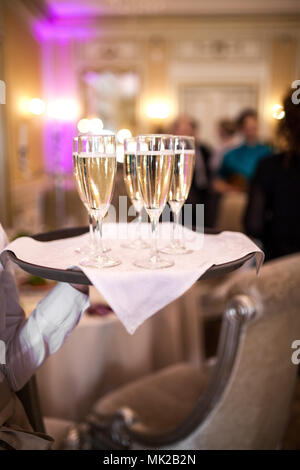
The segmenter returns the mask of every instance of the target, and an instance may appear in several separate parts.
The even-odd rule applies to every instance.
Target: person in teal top
[[[245,190],[253,176],[260,160],[273,152],[270,147],[258,141],[258,130],[257,113],[253,110],[245,110],[240,116],[237,123],[240,131],[243,137],[243,143],[225,154],[215,182],[215,189],[219,192],[223,192],[231,190]]]
[[[225,179],[229,177],[234,174],[238,174],[244,176],[248,180],[250,180],[254,174],[256,168],[258,163],[262,158],[271,153],[271,151],[269,147],[263,144],[258,143],[251,145],[244,143],[243,144],[225,154],[221,167],[219,171],[219,176]]]

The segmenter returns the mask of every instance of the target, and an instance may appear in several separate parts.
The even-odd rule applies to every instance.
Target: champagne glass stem
[[[186,247],[185,238],[184,229],[184,225],[182,225],[181,232],[181,248],[185,249]]]
[[[91,213],[89,211],[88,217],[89,215],[89,230],[90,244],[93,250],[95,242],[94,237],[94,232],[93,221],[93,217]]]
[[[97,250],[97,256],[101,257],[103,256],[103,252],[102,233],[102,229],[103,219],[102,217],[98,215],[96,221],[95,234],[95,238]]]
[[[175,212],[177,213],[173,213],[174,217],[173,224],[173,238],[172,243],[174,246],[178,246],[180,244],[179,239],[180,239],[179,234],[179,223],[180,211]]]
[[[172,210],[173,220],[172,224],[171,239],[171,246],[173,246],[175,241],[175,214]]]
[[[142,216],[141,210],[138,214],[138,220],[136,234],[136,239],[139,241],[143,240],[142,239],[141,232]]]
[[[174,246],[175,242],[175,231],[176,227],[175,216],[175,212],[172,212],[173,216],[172,228],[171,235],[171,246]]]
[[[155,217],[151,218],[151,259],[154,263],[157,260],[158,256],[158,231],[158,217]]]

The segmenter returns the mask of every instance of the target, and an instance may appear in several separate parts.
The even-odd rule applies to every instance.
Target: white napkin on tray
[[[263,252],[244,234],[236,232],[223,232],[217,235],[205,235],[183,228],[187,246],[195,250],[190,254],[172,256],[164,254],[160,255],[174,260],[174,266],[169,268],[157,270],[146,270],[133,265],[134,259],[149,257],[149,248],[138,251],[121,247],[128,230],[124,224],[104,224],[104,237],[107,245],[111,246],[111,255],[120,259],[123,263],[113,268],[98,269],[79,266],[82,270],[106,300],[127,330],[131,334],[148,318],[184,293],[212,266],[236,260],[250,253],[255,254],[257,271],[265,258]],[[24,261],[53,268],[66,269],[70,267],[78,266],[82,255],[75,252],[75,248],[82,246],[88,242],[88,233],[81,236],[47,242],[41,242],[28,237],[21,237],[9,244],[5,249],[14,252],[16,256]],[[160,224],[160,246],[167,245],[170,231],[170,223]],[[149,237],[149,224],[143,224],[142,231],[144,238]],[[133,224],[129,224],[129,230],[133,231]]]

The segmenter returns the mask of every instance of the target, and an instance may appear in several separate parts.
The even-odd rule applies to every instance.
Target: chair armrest
[[[159,434],[142,423],[131,409],[123,408],[109,416],[91,415],[88,422],[100,432],[102,442],[105,438],[107,443],[111,446],[107,448],[115,449],[146,448],[157,448],[174,444],[186,438],[202,424],[221,398],[229,379],[234,365],[244,324],[251,319],[255,312],[253,302],[246,296],[235,296],[230,302],[224,315],[216,362],[206,365],[211,372],[210,381],[192,412],[181,424],[171,431]]]

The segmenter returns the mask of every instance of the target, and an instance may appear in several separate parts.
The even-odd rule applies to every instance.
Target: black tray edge
[[[65,270],[41,266],[27,262],[19,258],[12,251],[8,250],[7,251],[9,258],[22,269],[30,274],[54,281],[76,284],[92,285],[91,281],[88,278],[79,268],[69,269]],[[218,265],[212,265],[199,279],[203,280],[227,274],[241,267],[246,262],[255,256],[255,252],[251,252],[243,257],[236,260]],[[57,230],[50,232],[33,235],[32,238],[39,241],[50,241],[58,239],[69,238],[81,235],[88,231],[88,227],[77,227],[67,229]],[[205,233],[210,234],[216,234],[220,233],[219,231],[211,230],[205,230]]]

